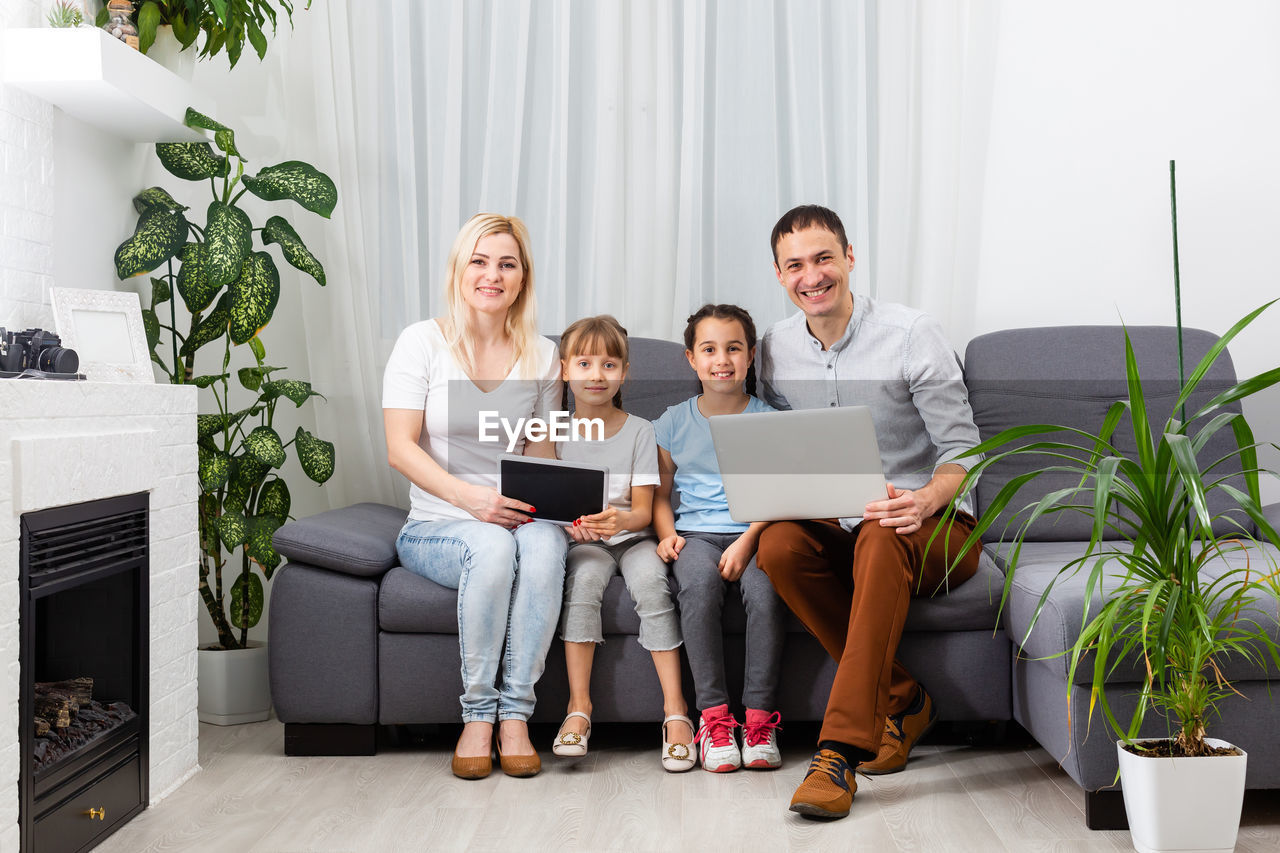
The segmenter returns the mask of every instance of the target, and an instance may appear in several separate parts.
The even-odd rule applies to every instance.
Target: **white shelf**
[[[179,141],[202,141],[208,138],[203,132],[184,126],[183,120],[187,106],[211,115],[213,102],[184,80],[99,28],[69,28],[9,29],[3,32],[3,80],[7,83],[47,101],[80,120],[118,137],[138,142]]]

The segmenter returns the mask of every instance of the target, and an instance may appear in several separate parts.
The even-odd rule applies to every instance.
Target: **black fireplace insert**
[[[58,853],[91,849],[144,808],[148,798],[148,522],[149,494],[140,493],[24,514],[21,519],[20,562],[20,819],[23,852]]]

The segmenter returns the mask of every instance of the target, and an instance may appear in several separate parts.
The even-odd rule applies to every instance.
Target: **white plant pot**
[[[148,50],[146,55],[184,80],[192,81],[198,50],[198,41],[185,51],[181,49],[181,44],[174,34],[171,26],[165,25],[157,28],[155,41]]]
[[[251,641],[248,648],[235,650],[198,650],[198,717],[200,721],[220,725],[229,725],[266,720],[271,710],[267,647],[265,643]]]
[[[1234,849],[1239,825],[1244,791],[1247,754],[1242,750],[1234,756],[1178,757],[1154,757],[1137,755],[1123,748],[1122,741],[1117,746],[1125,807],[1134,848],[1141,853],[1156,853],[1160,851],[1222,851],[1226,853]],[[1216,747],[1232,746],[1224,741],[1208,737],[1207,742]]]

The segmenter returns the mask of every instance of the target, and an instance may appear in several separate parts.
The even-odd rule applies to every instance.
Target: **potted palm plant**
[[[207,392],[197,423],[199,488],[200,594],[218,635],[218,644],[199,651],[200,719],[220,723],[265,719],[270,709],[265,645],[249,640],[248,632],[261,618],[265,586],[281,559],[272,546],[272,533],[290,517],[291,492],[280,471],[292,446],[305,476],[320,485],[334,473],[334,446],[299,427],[287,442],[276,430],[277,409],[286,399],[299,408],[318,394],[307,381],[283,378],[284,368],[268,364],[261,333],[273,317],[280,294],[280,272],[267,247],[274,244],[285,261],[325,285],[323,267],[284,216],[273,215],[257,228],[239,201],[248,193],[265,202],[290,201],[328,219],[338,200],[332,179],[305,163],[290,160],[247,175],[231,129],[189,108],[186,125],[213,131],[218,153],[207,143],[158,143],[155,150],[164,168],[176,177],[208,185],[213,193],[202,225],[187,217],[188,209],[161,187],[146,188],[133,200],[139,216],[134,234],[117,247],[115,262],[118,278],[125,279],[166,268],[152,280],[149,307],[141,313],[153,360],[173,384],[194,384]],[[220,349],[220,370],[197,372],[197,353]],[[247,346],[253,363],[232,373],[232,347]]]
[[[1170,163],[1174,219],[1175,299],[1179,345],[1179,389],[1170,417],[1154,423],[1133,346],[1125,332],[1126,397],[1113,403],[1096,432],[1048,424],[1011,427],[985,440],[969,454],[978,458],[960,491],[965,495],[984,473],[1015,455],[1036,454],[1044,460],[1041,468],[1009,479],[990,502],[966,546],[973,547],[1041,474],[1065,474],[1077,485],[1041,493],[1017,510],[1001,537],[1008,551],[1002,609],[1008,604],[1022,546],[1034,521],[1060,513],[1088,513],[1093,519],[1087,553],[1063,567],[1055,581],[1084,572],[1086,610],[1082,632],[1060,653],[1068,658],[1068,686],[1082,666],[1091,676],[1089,718],[1098,710],[1116,736],[1125,806],[1135,847],[1140,850],[1230,849],[1234,846],[1243,796],[1246,755],[1241,748],[1206,736],[1219,704],[1234,694],[1219,665],[1229,655],[1280,668],[1280,650],[1272,636],[1275,602],[1280,600],[1277,552],[1280,537],[1262,510],[1259,485],[1260,469],[1255,438],[1237,404],[1280,380],[1280,367],[1239,382],[1210,396],[1196,392],[1229,343],[1272,303],[1253,310],[1221,337],[1187,377],[1182,365],[1180,287],[1177,275],[1176,192]],[[1133,713],[1116,713],[1104,688],[1111,673],[1133,667],[1141,684]],[[1198,457],[1214,434],[1230,429],[1232,453],[1206,462]],[[1165,721],[1168,738],[1143,738],[1140,732],[1151,710]],[[1124,454],[1117,431],[1126,423],[1136,452]],[[1029,635],[1050,595],[1046,589],[1030,621]]]

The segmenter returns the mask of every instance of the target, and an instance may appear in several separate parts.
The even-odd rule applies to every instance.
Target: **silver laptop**
[[[862,406],[828,408],[715,416],[708,419],[732,519],[739,522],[832,518],[862,516],[867,503],[888,497],[870,408]]]

